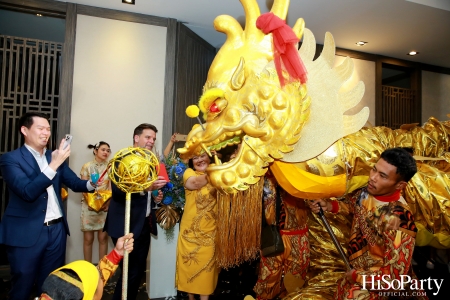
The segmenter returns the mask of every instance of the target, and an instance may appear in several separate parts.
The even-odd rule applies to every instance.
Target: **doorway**
[[[420,83],[420,72],[415,68],[406,66],[402,66],[386,63],[381,63],[381,70],[380,95],[377,102],[377,112],[376,117],[378,126],[385,126],[394,129],[398,129],[402,124],[421,123],[421,106]]]

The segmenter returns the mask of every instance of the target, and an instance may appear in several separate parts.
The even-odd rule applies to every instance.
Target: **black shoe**
[[[184,299],[188,298],[188,293],[180,291],[177,291],[177,299]]]

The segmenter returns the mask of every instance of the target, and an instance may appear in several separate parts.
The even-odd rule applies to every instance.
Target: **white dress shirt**
[[[57,199],[58,199],[55,191],[52,185],[47,188],[48,197],[46,215],[43,223],[62,217],[62,211]],[[25,147],[28,149],[35,159],[41,171],[51,180],[54,178],[57,172],[51,169],[48,164],[45,154],[48,150],[44,149],[42,156],[38,151],[34,150],[30,145],[25,144]],[[88,181],[86,185],[89,191],[96,189]]]
[[[48,197],[46,215],[43,223],[62,217],[62,212],[57,200],[57,197],[53,185],[52,185],[47,188]],[[51,180],[53,179],[56,174],[56,172],[49,167],[48,168],[48,163],[45,154],[47,150],[45,148],[42,155],[37,151],[30,147],[29,145],[25,144],[25,146],[31,153],[36,160],[39,166],[41,171]]]

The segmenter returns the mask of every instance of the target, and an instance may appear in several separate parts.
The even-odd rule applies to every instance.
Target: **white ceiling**
[[[303,18],[306,23],[306,27],[312,30],[318,43],[322,44],[326,30],[330,31],[334,36],[337,47],[413,61],[450,68],[450,0],[291,0],[287,21],[290,26],[294,24],[297,18]],[[231,15],[243,25],[244,17],[244,12],[239,0],[136,0],[136,5],[123,4],[121,0],[71,0],[62,2],[68,2],[164,17],[173,18],[186,23],[187,26],[215,47],[220,47],[225,40],[224,34],[216,32],[213,27],[213,21],[216,16],[223,14]],[[257,0],[260,6],[261,13],[268,12],[274,0]],[[421,53],[414,57],[406,55],[411,49]],[[363,47],[359,47],[354,44],[361,40],[369,43]]]

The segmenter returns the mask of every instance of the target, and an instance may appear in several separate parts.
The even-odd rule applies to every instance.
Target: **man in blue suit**
[[[146,269],[146,262],[151,240],[150,234],[157,235],[156,219],[156,215],[153,209],[154,201],[159,202],[163,199],[162,191],[158,191],[158,195],[152,200],[152,191],[160,189],[167,183],[161,175],[158,178],[147,191],[140,193],[133,193],[131,197],[130,220],[130,230],[134,235],[134,250],[129,254],[128,273],[128,282],[127,299],[132,300],[136,299],[140,283]],[[105,224],[104,229],[112,239],[115,246],[118,238],[124,235],[125,207],[125,193],[112,184],[112,196]],[[152,151],[156,138],[157,128],[151,124],[144,123],[135,128],[133,135],[133,147],[141,147]],[[118,279],[113,297],[113,300],[120,300],[122,293],[122,274]]]
[[[86,192],[94,190],[94,186],[88,181],[79,179],[75,173],[68,167],[65,161],[70,154],[70,145],[63,149],[64,140],[60,142],[59,149],[52,152],[46,149],[47,143],[51,133],[48,117],[42,113],[30,112],[22,116],[19,120],[19,129],[25,140],[25,144],[16,150],[3,154],[0,158],[0,166],[3,177],[9,191],[9,201],[0,225],[0,243],[5,244],[11,269],[12,283],[9,299],[14,300],[20,300],[29,299],[34,284],[36,284],[37,295],[41,295],[41,287],[43,282],[52,271],[64,265],[65,261],[66,240],[69,230],[61,198],[61,187],[63,183],[76,192]]]

